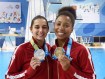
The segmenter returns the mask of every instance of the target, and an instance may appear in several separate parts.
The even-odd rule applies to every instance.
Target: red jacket
[[[30,61],[31,59],[34,55],[34,49],[31,44],[32,43],[28,42],[26,43],[25,43],[16,48],[16,49],[13,56],[12,55],[12,59],[11,61],[6,75],[6,79],[51,79],[52,77],[52,64],[51,66],[52,60],[50,56],[47,56],[43,62],[42,61],[41,65],[34,70],[30,67]],[[50,47],[47,43],[48,50],[50,50]]]
[[[72,43],[71,51],[70,55],[72,59],[72,61],[70,61],[70,66],[68,70],[66,71],[63,70],[58,60],[57,62],[57,59],[55,60],[53,60],[53,79],[95,79],[94,69],[92,60],[89,50],[87,49],[82,45],[74,41]],[[57,41],[54,43],[56,43],[53,47],[52,45],[51,51],[53,55],[54,53],[54,51],[56,47],[58,47]],[[65,43],[64,47],[63,47],[66,51],[67,49],[67,44],[69,40],[69,38]]]

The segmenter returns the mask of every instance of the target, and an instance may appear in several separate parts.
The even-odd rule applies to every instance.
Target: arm
[[[14,78],[18,79],[16,78],[21,79],[27,79],[31,77],[32,77],[35,72],[35,71],[30,65],[26,65],[28,66],[24,68],[24,62],[25,58],[24,60],[25,56],[25,53],[23,52],[25,52],[23,48],[21,47],[20,47],[16,49],[13,56],[12,55],[12,59],[9,65],[7,73],[5,77],[7,78],[5,79],[16,79]],[[30,63],[30,62],[29,61],[29,63]]]
[[[65,73],[65,75],[66,79],[72,78],[75,79],[75,78],[80,79],[95,79],[95,77],[93,65],[91,58],[90,52],[84,48],[81,50],[80,49],[78,56],[79,54],[78,59],[78,61],[79,65],[78,65],[80,69],[75,68],[72,64],[69,64],[72,62],[68,61],[70,62],[66,64],[69,65],[67,66],[63,66],[65,67],[64,69],[62,65],[62,67]],[[65,64],[61,64],[64,65],[65,65]]]

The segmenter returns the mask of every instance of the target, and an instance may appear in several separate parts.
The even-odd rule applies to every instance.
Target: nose
[[[43,31],[43,28],[41,26],[40,31]]]
[[[43,30],[43,28],[41,26],[39,30],[41,33]]]
[[[64,28],[64,26],[62,25],[58,28],[61,30],[65,29]]]

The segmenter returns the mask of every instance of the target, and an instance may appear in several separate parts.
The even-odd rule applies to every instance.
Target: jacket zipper
[[[57,73],[58,71],[57,75],[58,73],[58,79],[60,79],[59,76],[59,66],[58,65],[59,65],[57,61]]]
[[[49,66],[47,57],[46,56],[47,61],[48,73],[48,79],[49,79]]]

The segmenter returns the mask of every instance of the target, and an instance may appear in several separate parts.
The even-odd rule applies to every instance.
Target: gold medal
[[[54,52],[54,54],[57,58],[62,55],[64,55],[64,52],[62,47],[57,47]]]
[[[41,49],[37,49],[39,50],[35,51],[34,56],[41,60],[45,60],[45,52]]]

